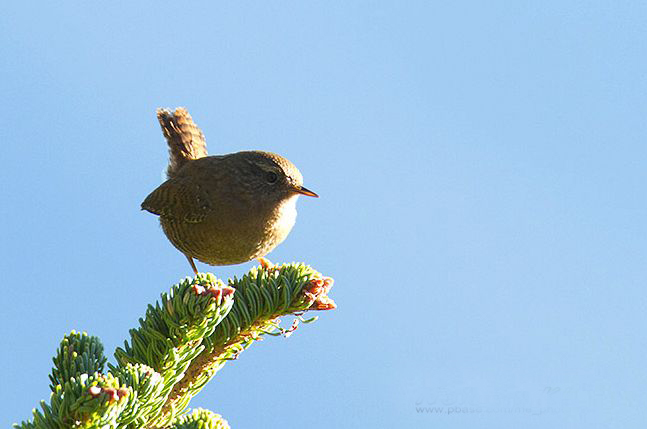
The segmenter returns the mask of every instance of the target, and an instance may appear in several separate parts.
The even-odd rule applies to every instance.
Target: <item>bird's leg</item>
[[[262,257],[257,258],[257,259],[262,268],[266,269],[267,270],[271,269],[275,267],[268,259],[263,257]]]
[[[198,271],[194,262],[191,256],[185,255],[191,266],[195,275],[197,276],[198,275]]]

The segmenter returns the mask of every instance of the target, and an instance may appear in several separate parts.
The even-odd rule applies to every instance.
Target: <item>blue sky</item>
[[[152,301],[190,271],[185,259],[165,240],[155,217],[138,209],[143,198],[160,183],[168,154],[154,114],[157,107],[186,106],[204,131],[212,155],[254,148],[277,152],[292,160],[321,199],[300,199],[298,223],[286,241],[268,256],[274,262],[302,260],[337,280],[331,294],[340,307],[287,339],[272,338],[257,344],[225,367],[192,403],[222,413],[234,428],[259,427],[627,428],[645,424],[647,232],[646,174],[647,10],[643,2],[580,1],[510,2],[194,2],[12,3],[4,5],[0,21],[1,164],[3,309],[0,330],[6,349],[0,356],[0,426],[27,418],[40,399],[47,399],[51,358],[62,336],[74,328],[101,337],[110,356]],[[253,264],[210,269],[222,277],[242,274]]]

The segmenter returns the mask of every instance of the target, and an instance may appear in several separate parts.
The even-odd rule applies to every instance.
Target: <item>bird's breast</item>
[[[275,245],[284,240],[295,224],[297,215],[296,204],[298,196],[294,195],[280,203],[276,209],[268,225],[269,232],[273,235],[277,241]]]
[[[241,263],[267,254],[287,237],[295,223],[297,214],[296,207],[297,195],[290,197],[271,206],[251,206],[243,205],[237,206],[212,204],[216,207],[225,207],[224,211],[213,210],[202,222],[193,223],[175,220],[164,216],[160,217],[162,226],[167,236],[176,247],[187,255],[212,265],[227,265]]]

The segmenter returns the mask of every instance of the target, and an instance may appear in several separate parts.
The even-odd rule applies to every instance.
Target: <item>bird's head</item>
[[[295,165],[284,157],[273,153],[258,151],[246,151],[235,154],[244,162],[250,182],[251,187],[256,191],[273,199],[282,200],[295,196],[302,195],[313,197],[319,197],[316,193],[304,187],[302,175]]]

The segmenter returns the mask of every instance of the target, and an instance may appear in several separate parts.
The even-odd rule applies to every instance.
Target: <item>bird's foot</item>
[[[198,273],[198,271],[192,257],[185,255],[187,259],[190,264],[193,271],[196,277],[197,277]]]
[[[262,268],[263,268],[266,270],[270,270],[275,268],[276,267],[269,259],[262,257],[257,258],[257,259]]]

